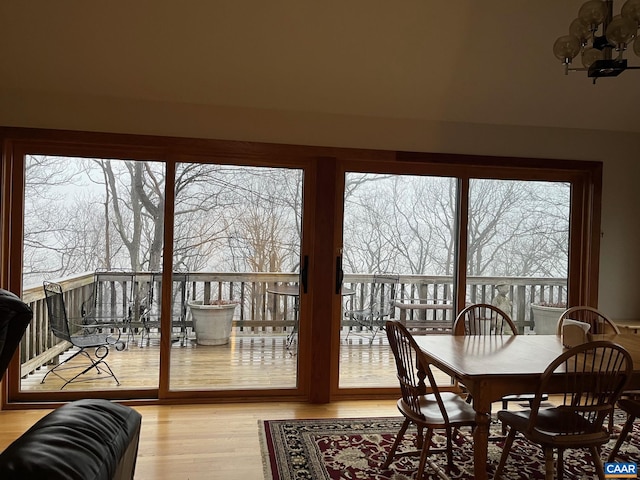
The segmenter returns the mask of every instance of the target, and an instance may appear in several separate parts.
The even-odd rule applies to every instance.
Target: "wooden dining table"
[[[424,335],[414,337],[427,361],[464,385],[473,398],[473,406],[476,413],[477,426],[473,433],[474,453],[474,475],[476,480],[483,480],[488,478],[487,468],[488,444],[491,404],[509,394],[534,393],[542,373],[551,362],[565,350],[559,336],[553,335],[460,336],[448,335]],[[629,351],[634,361],[634,371],[627,389],[640,389],[640,335],[625,333],[620,334],[593,335],[593,340],[609,340],[621,345]],[[562,393],[551,388],[550,393]]]

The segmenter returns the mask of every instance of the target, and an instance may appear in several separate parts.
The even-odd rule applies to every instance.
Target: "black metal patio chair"
[[[399,281],[399,276],[392,274],[375,274],[371,283],[369,292],[368,303],[362,307],[354,306],[352,303],[359,300],[354,295],[350,300],[351,305],[344,311],[344,318],[349,321],[349,329],[347,335],[347,339],[351,334],[369,337],[369,344],[372,345],[378,333],[384,329],[386,321],[393,317],[394,303],[393,304]]]
[[[43,285],[47,306],[50,328],[53,334],[62,341],[69,342],[70,346],[77,350],[47,372],[40,383],[44,383],[50,374],[54,374],[65,382],[61,389],[73,382],[113,378],[119,386],[120,384],[116,376],[106,361],[111,347],[121,350],[125,349],[125,343],[120,340],[121,332],[117,327],[108,332],[102,331],[94,325],[85,325],[81,323],[83,317],[79,317],[80,323],[75,323],[69,319],[65,304],[62,288],[60,284],[45,281]],[[70,362],[77,357],[83,357],[88,361],[77,366]],[[94,369],[97,375],[81,379],[80,377],[89,372]],[[61,375],[65,371],[71,372],[71,378]]]
[[[138,273],[134,283],[133,301],[131,309],[137,313],[131,316],[136,317],[142,328],[139,346],[149,345],[152,337],[160,334],[161,328],[161,310],[162,272]],[[172,286],[171,305],[168,310],[171,316],[171,342],[179,342],[184,346],[188,341],[187,328],[188,302],[190,298],[189,281],[189,274],[185,272],[172,272]]]
[[[132,324],[132,315],[131,305],[133,301],[133,292],[135,276],[134,272],[125,270],[114,270],[106,271],[96,270],[94,274],[93,287],[91,294],[81,305],[82,322],[86,333],[95,333],[116,328],[126,334],[126,346],[134,341],[134,335],[138,329]]]

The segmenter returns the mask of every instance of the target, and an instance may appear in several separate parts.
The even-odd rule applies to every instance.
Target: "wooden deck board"
[[[295,388],[297,365],[296,345],[289,349],[284,335],[233,334],[228,345],[210,346],[201,346],[190,340],[183,347],[176,341],[171,350],[171,390],[285,389]],[[395,387],[397,383],[394,359],[385,337],[381,334],[370,346],[369,338],[352,335],[342,339],[340,353],[340,388]],[[111,350],[107,361],[120,382],[120,387],[112,378],[87,374],[82,377],[88,380],[67,385],[64,391],[127,389],[150,389],[158,387],[159,357],[159,346],[157,341],[152,341],[150,345],[141,347],[133,343],[124,351]],[[49,375],[44,384],[40,382],[50,367],[45,367],[22,379],[21,388],[23,392],[40,391],[59,391],[64,381],[53,375]],[[77,357],[72,361],[84,366],[85,361]],[[443,375],[442,382],[447,385],[449,379]],[[71,355],[71,350],[64,355]]]
[[[188,341],[185,347],[176,342],[171,350],[171,390],[294,388],[296,384],[297,357],[295,343],[292,349],[287,348],[285,335],[233,335],[229,344],[218,346],[197,346],[194,341]],[[351,336],[341,344],[341,387],[375,387],[396,386],[395,366],[392,355],[385,338],[381,337],[370,346],[368,338]],[[120,387],[112,378],[98,379],[69,384],[64,390],[123,389],[158,388],[159,343],[151,341],[151,345],[142,347],[132,344],[124,351],[111,350],[106,360],[120,381]],[[54,375],[49,375],[44,384],[40,382],[50,367],[44,367],[21,380],[21,391],[58,391],[64,382]],[[85,365],[86,361],[78,357],[72,361],[77,365]],[[69,351],[64,355],[69,356],[73,351]]]

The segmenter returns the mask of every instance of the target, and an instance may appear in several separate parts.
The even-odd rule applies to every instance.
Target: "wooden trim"
[[[466,307],[467,264],[468,230],[469,202],[469,178],[464,178],[458,180],[458,205],[456,223],[457,245],[455,257],[456,265],[456,269],[454,278],[455,286],[455,305],[456,303],[455,316]]]
[[[16,142],[29,144],[36,153],[45,153],[54,149],[61,154],[77,155],[83,151],[95,155],[104,154],[105,158],[109,158],[109,151],[112,155],[124,151],[135,151],[146,156],[134,158],[153,160],[164,152],[170,155],[188,155],[215,158],[215,163],[226,157],[228,163],[235,163],[239,160],[254,159],[262,162],[280,159],[297,159],[312,160],[318,158],[333,158],[346,157],[354,159],[375,160],[394,160],[395,154],[389,151],[349,148],[311,146],[225,140],[179,137],[108,133],[13,127],[0,127],[0,138],[12,139]],[[193,161],[195,160],[179,158],[180,161]]]
[[[22,223],[24,152],[34,153],[166,161],[170,172],[178,161],[280,166],[305,169],[302,256],[309,255],[309,292],[300,298],[300,320],[298,388],[290,391],[212,392],[168,392],[169,349],[167,344],[161,362],[159,389],[121,392],[103,392],[107,398],[122,396],[158,402],[205,401],[215,398],[224,401],[246,398],[307,399],[318,404],[347,395],[378,395],[378,390],[344,391],[338,388],[337,328],[339,324],[340,298],[331,287],[335,284],[335,258],[341,254],[344,172],[348,170],[382,173],[448,176],[460,179],[462,186],[460,215],[459,248],[466,246],[466,206],[469,178],[521,179],[571,182],[572,187],[571,244],[569,300],[571,304],[584,303],[597,306],[602,184],[602,162],[484,156],[276,144],[222,140],[0,127],[2,150],[0,212],[2,224],[0,286],[17,292],[21,291]],[[462,306],[466,274],[466,256],[459,253],[458,270],[458,310]],[[165,272],[171,272],[172,258],[167,258],[173,241],[171,233],[165,233]],[[17,362],[13,362],[9,374],[12,392],[17,392],[19,379]],[[66,392],[55,397],[63,400],[78,398],[82,393]],[[4,381],[0,399],[5,402],[8,382]],[[167,286],[161,294],[166,302],[171,282],[162,282]],[[30,397],[37,401],[47,400],[47,394]],[[165,218],[169,219],[173,212],[166,206]],[[173,195],[172,191],[167,194],[168,205]]]
[[[340,265],[342,268],[342,272],[334,271],[334,276],[332,284],[333,302],[334,313],[331,318],[332,334],[329,355],[324,361],[330,366],[330,395],[332,400],[339,397],[340,393],[340,351],[341,347],[340,334],[340,329],[343,321],[342,314],[342,300],[336,289],[336,275],[340,275],[344,279],[344,259],[343,236],[344,206],[344,199],[345,179],[346,171],[342,162],[338,162],[338,167],[335,172],[333,182],[334,189],[333,228],[332,244],[334,249],[332,261],[337,270],[337,264],[336,259],[340,258]]]
[[[313,403],[326,403],[330,401],[332,372],[335,367],[335,350],[331,348],[335,343],[335,317],[339,315],[337,305],[341,295],[335,293],[336,273],[336,258],[341,252],[334,247],[335,211],[337,207],[335,178],[337,170],[335,158],[319,158],[317,161],[315,193],[315,235],[309,289],[312,300],[312,314],[310,328],[312,342],[311,347],[310,382],[309,401]]]
[[[162,305],[171,305],[173,284],[172,277],[173,272],[174,218],[175,179],[176,165],[172,162],[167,162],[166,166],[165,181],[164,223],[163,248],[163,255],[162,262],[163,266],[161,299]],[[162,335],[161,340],[159,375],[159,395],[162,399],[170,387],[170,360],[171,338],[167,335]],[[172,309],[163,307],[161,315],[161,331],[171,331],[171,316],[166,314]]]
[[[312,383],[313,371],[313,361],[314,341],[312,329],[312,321],[314,281],[313,273],[316,269],[316,221],[317,197],[318,193],[317,182],[318,159],[309,162],[305,167],[303,173],[302,241],[300,247],[300,265],[303,265],[303,260],[305,256],[309,258],[307,277],[307,293],[300,284],[299,309],[299,325],[298,372],[297,395],[301,395],[305,400],[309,398],[311,390],[315,388]]]
[[[595,168],[583,174],[580,180],[572,185],[571,203],[572,207],[571,215],[570,250],[568,284],[568,306],[585,305],[598,308],[599,260],[601,228],[602,165],[598,164],[599,168]]]

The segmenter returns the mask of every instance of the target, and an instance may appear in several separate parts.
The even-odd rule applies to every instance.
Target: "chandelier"
[[[632,49],[636,55],[640,57],[640,37],[637,37],[640,20],[640,0],[627,0],[623,5],[618,15],[613,16],[613,0],[589,0],[580,7],[577,18],[572,21],[569,28],[569,35],[560,36],[554,43],[553,50],[556,57],[561,60],[565,68],[565,75],[570,71],[586,71],[595,84],[597,78],[617,76],[626,69],[640,69],[640,66],[628,66],[624,53],[628,46],[633,42]],[[570,67],[572,61],[580,52],[583,68],[576,68]]]

